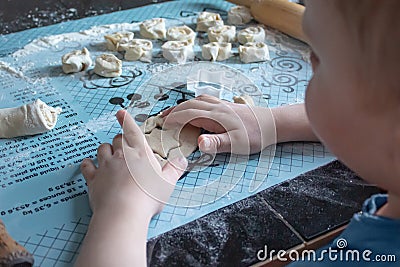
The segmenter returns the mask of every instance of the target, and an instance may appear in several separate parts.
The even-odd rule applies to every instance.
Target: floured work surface
[[[61,67],[61,56],[70,51],[86,47],[92,52],[92,58],[107,51],[103,38],[104,34],[122,30],[139,31],[137,22],[154,17],[165,17],[167,25],[187,25],[194,30],[196,14],[205,10],[220,13],[225,21],[227,11],[231,5],[225,2],[205,1],[186,1],[165,3],[26,31],[8,35],[0,36],[0,108],[22,105],[38,98],[53,106],[60,106],[63,111],[54,130],[37,136],[5,140],[0,140],[0,215],[12,236],[34,254],[37,266],[72,266],[90,219],[86,186],[79,170],[80,161],[86,157],[95,157],[97,146],[103,142],[110,142],[113,136],[121,131],[114,115],[118,109],[125,106],[138,122],[143,121],[149,116],[192,97],[193,93],[185,88],[180,71],[190,71],[194,65],[179,66],[167,63],[160,55],[161,41],[154,41],[153,62],[149,63],[124,61],[122,76],[117,78],[102,78],[93,73],[93,66],[86,72],[70,75],[63,74]],[[291,143],[277,146],[272,162],[263,162],[259,154],[244,158],[223,153],[214,157],[196,152],[189,157],[191,164],[184,178],[180,180],[170,202],[179,206],[170,205],[150,222],[149,237],[155,236],[186,223],[224,206],[228,205],[275,184],[291,178],[332,160],[332,156],[321,145],[312,143]],[[223,62],[238,80],[247,80],[248,86],[240,86],[235,93],[252,95],[257,104],[271,107],[303,101],[305,88],[311,73],[310,65],[303,60],[306,50],[302,44],[287,37],[268,30],[266,42],[270,49],[271,60],[261,63],[241,64],[237,55]],[[199,45],[207,41],[199,35],[195,47],[195,60],[202,57]],[[89,29],[95,25],[116,24],[116,25]],[[250,190],[252,181],[256,181],[258,186]],[[81,30],[88,30],[82,33],[62,34]],[[162,72],[162,79],[155,78]],[[267,177],[261,175],[269,172]],[[212,184],[213,188],[204,185]],[[202,202],[208,205],[199,206]]]

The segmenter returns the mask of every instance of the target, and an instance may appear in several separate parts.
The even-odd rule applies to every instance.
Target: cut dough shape
[[[168,41],[162,45],[163,57],[167,59],[170,63],[171,62],[182,64],[186,62],[186,61],[194,58],[193,45],[187,41]]]
[[[200,13],[197,19],[197,22],[196,31],[201,32],[207,32],[208,28],[216,26],[220,26],[224,25],[224,23],[220,15],[221,14],[215,13],[207,12],[204,12]]]
[[[122,61],[118,59],[115,55],[111,54],[102,54],[96,58],[95,64],[94,71],[97,75],[104,77],[117,77],[121,75],[122,73]]]
[[[135,61],[139,60],[145,62],[151,62],[153,45],[151,41],[144,39],[134,39],[125,44],[121,44],[121,48],[126,51],[125,52],[125,57],[124,55],[125,60],[131,61]]]
[[[262,26],[257,26],[253,27],[249,27],[238,32],[237,37],[238,40],[240,44],[245,44],[249,42],[264,42],[265,38],[265,31]]]
[[[202,57],[206,60],[218,61],[222,61],[228,59],[232,55],[231,51],[232,47],[231,43],[224,43],[212,42],[202,46]]]
[[[252,16],[249,8],[244,6],[233,6],[228,12],[228,23],[234,25],[241,25],[249,23],[253,18]]]
[[[65,74],[80,72],[86,70],[92,65],[92,61],[90,55],[90,53],[85,47],[81,50],[75,50],[68,53],[62,56],[62,68]]]
[[[134,33],[132,32],[115,32],[115,33],[103,36],[106,40],[107,49],[114,51],[123,51],[121,47],[121,45],[128,43],[128,42],[134,38]]]
[[[191,44],[193,45],[194,43],[195,38],[196,34],[192,29],[185,25],[181,26],[178,26],[172,27],[168,29],[166,34],[167,40],[172,41],[187,41]]]
[[[251,96],[244,94],[245,95],[238,96],[234,96],[233,99],[234,103],[243,104],[245,104],[251,106],[255,106],[255,104],[253,98]]]
[[[160,115],[154,116],[147,119],[140,128],[145,135],[147,141],[161,166],[164,166],[168,161],[178,157],[187,157],[197,149],[198,138],[201,133],[201,129],[188,124],[181,129],[180,128],[174,129],[162,129],[164,119]]]
[[[149,39],[165,39],[166,37],[166,31],[165,20],[162,18],[154,18],[147,20],[143,21],[140,25],[140,33],[142,37]]]
[[[153,116],[146,119],[140,127],[143,133],[147,134],[151,132],[153,129],[157,128],[161,128],[164,122],[163,116],[162,118],[161,115],[156,115],[158,116]]]
[[[179,147],[179,141],[175,138],[176,134],[176,131],[172,129],[167,130],[163,130],[158,128],[154,128],[149,134],[145,134],[146,139],[149,145],[152,149],[154,153],[156,153],[162,157],[167,159],[168,155],[168,154],[171,149]]]
[[[237,41],[236,40],[236,26],[223,25],[221,26],[216,26],[208,28],[208,37],[210,42],[228,42],[228,43]]]
[[[40,134],[51,130],[55,127],[58,116],[62,111],[62,109],[58,107],[55,108],[48,105],[39,99],[38,99],[32,103],[24,105],[19,107],[0,109],[0,138],[11,138],[21,136]]]
[[[250,63],[264,61],[269,60],[270,58],[268,46],[265,43],[259,42],[255,43],[248,43],[239,46],[239,52],[240,60],[245,63]]]

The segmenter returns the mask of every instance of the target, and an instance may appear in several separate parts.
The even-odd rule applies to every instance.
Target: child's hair
[[[352,40],[356,46],[360,49],[359,58],[362,68],[362,79],[367,82],[368,87],[373,91],[370,95],[374,98],[372,103],[379,101],[387,107],[391,109],[394,107],[400,107],[400,74],[399,70],[400,58],[400,0],[334,0],[334,6],[341,15],[346,27],[347,32],[353,36]],[[364,93],[369,94],[368,90]]]

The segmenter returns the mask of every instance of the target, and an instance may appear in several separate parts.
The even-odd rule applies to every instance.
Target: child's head
[[[314,75],[307,89],[306,102],[307,113],[315,133],[339,159],[367,180],[400,196],[400,74],[398,64],[400,64],[400,0],[365,0],[361,1],[341,0],[324,1],[316,0],[307,0],[303,26],[314,53],[311,57],[314,71]]]

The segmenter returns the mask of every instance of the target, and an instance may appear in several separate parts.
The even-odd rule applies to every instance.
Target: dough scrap
[[[186,61],[194,58],[194,56],[193,45],[187,41],[168,41],[162,45],[163,57],[167,59],[170,63],[171,62],[182,64],[186,62]]]
[[[68,53],[62,56],[61,61],[62,59],[62,69],[66,74],[79,72],[87,70],[92,64],[92,61],[90,56],[90,52],[85,47],[81,50],[75,50]]]
[[[162,18],[154,18],[147,20],[143,21],[140,25],[140,33],[142,37],[149,39],[165,39],[166,37],[166,31],[165,20]]]
[[[168,29],[166,34],[167,40],[172,41],[187,41],[193,45],[195,40],[196,34],[191,28],[185,25],[181,26],[178,26],[172,27]]]
[[[263,27],[259,26],[253,26],[244,29],[238,32],[237,37],[238,40],[240,44],[245,44],[249,42],[264,42],[265,38],[265,31]]]
[[[240,96],[234,96],[233,99],[234,103],[243,104],[245,104],[251,106],[255,106],[255,104],[253,98],[251,96],[244,94]]]
[[[111,50],[112,51],[123,51],[121,45],[127,43],[134,38],[134,33],[132,32],[115,32],[115,33],[103,36],[106,40],[107,49]]]
[[[197,149],[198,138],[201,133],[201,129],[188,124],[181,128],[183,129],[178,128],[174,129],[162,129],[164,119],[160,115],[154,116],[147,119],[140,128],[145,135],[147,141],[161,166],[163,166],[170,160],[180,156],[188,157],[191,154]]]
[[[216,26],[220,26],[224,25],[224,23],[220,15],[221,14],[215,13],[207,12],[204,12],[200,13],[197,19],[197,22],[196,31],[201,32],[207,32],[208,28]]]
[[[134,39],[125,44],[121,44],[121,49],[125,50],[125,57],[124,55],[125,60],[131,61],[135,61],[139,60],[145,62],[151,62],[152,56],[153,45],[151,41],[144,39]]]
[[[222,61],[228,59],[232,55],[231,51],[232,47],[232,44],[223,42],[221,43],[216,42],[212,42],[202,46],[202,57],[206,60],[218,61]]]
[[[0,109],[0,138],[11,138],[21,136],[33,135],[43,133],[52,130],[55,126],[57,122],[58,116],[63,110],[59,107],[54,108],[48,105],[39,99],[38,99],[32,103],[24,105],[19,107]]]
[[[122,73],[122,61],[118,59],[115,55],[111,54],[102,54],[96,58],[95,63],[94,72],[98,75],[104,77],[117,77],[121,75]]]
[[[253,18],[252,16],[249,8],[244,6],[233,6],[228,12],[228,23],[234,25],[241,25],[249,23]]]
[[[153,116],[146,119],[140,127],[143,133],[147,134],[151,132],[153,129],[158,128],[162,128],[164,121],[163,117],[160,115],[156,115],[158,116]]]
[[[208,37],[210,42],[228,42],[228,43],[237,41],[236,40],[236,26],[223,25],[221,26],[216,26],[208,28],[207,33],[208,31]]]
[[[255,43],[247,43],[243,45],[240,45],[238,50],[239,52],[240,60],[245,63],[250,63],[264,61],[269,60],[270,58],[268,46],[265,43],[259,42]]]

